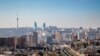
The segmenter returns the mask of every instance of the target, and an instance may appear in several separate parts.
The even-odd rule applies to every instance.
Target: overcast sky
[[[81,27],[87,28],[91,28],[89,27],[95,28],[100,27],[100,0],[0,0],[0,28],[16,27],[16,23],[17,13],[18,11],[19,23],[19,27],[33,27],[34,25],[34,23],[36,20],[38,27],[42,27],[43,22],[45,22],[47,26],[52,25],[52,26],[65,27],[69,27],[67,28],[74,27],[78,27],[76,28],[83,26]]]

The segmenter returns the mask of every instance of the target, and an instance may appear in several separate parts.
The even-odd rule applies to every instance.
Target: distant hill
[[[13,28],[0,28],[0,37],[11,37],[18,36],[27,35],[28,32],[31,32],[35,30],[31,27],[24,27],[22,28],[17,28],[19,29]]]

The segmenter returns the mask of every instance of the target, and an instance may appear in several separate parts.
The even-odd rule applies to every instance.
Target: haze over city
[[[100,0],[0,0],[0,56],[100,56]]]
[[[91,28],[89,27],[95,28],[100,27],[100,0],[0,0],[0,28],[9,28],[16,27],[16,23],[17,15],[18,12],[19,23],[19,27],[33,27],[35,20],[37,23],[38,27],[42,27],[42,23],[45,22],[47,26],[52,25],[52,26],[65,27],[78,27]]]

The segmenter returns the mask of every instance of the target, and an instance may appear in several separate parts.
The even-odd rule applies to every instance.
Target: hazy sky
[[[81,26],[85,28],[94,27],[92,28],[100,27],[100,0],[0,0],[0,28],[11,27],[16,27],[16,23],[17,13],[18,12],[19,21],[19,25],[20,27],[24,27],[28,26],[29,27],[33,27],[35,20],[40,28],[41,26],[42,28],[42,23],[45,22],[47,26],[51,25],[61,27],[79,27]]]

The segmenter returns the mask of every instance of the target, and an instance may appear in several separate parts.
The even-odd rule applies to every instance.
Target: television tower
[[[18,16],[18,12],[17,15],[17,30],[18,28],[18,19],[19,21]]]
[[[14,47],[16,51],[17,39],[17,35],[14,40],[14,42],[15,46]],[[17,14],[17,20],[16,18],[17,22],[17,31],[18,29],[18,19],[19,21],[18,16],[18,12]]]

